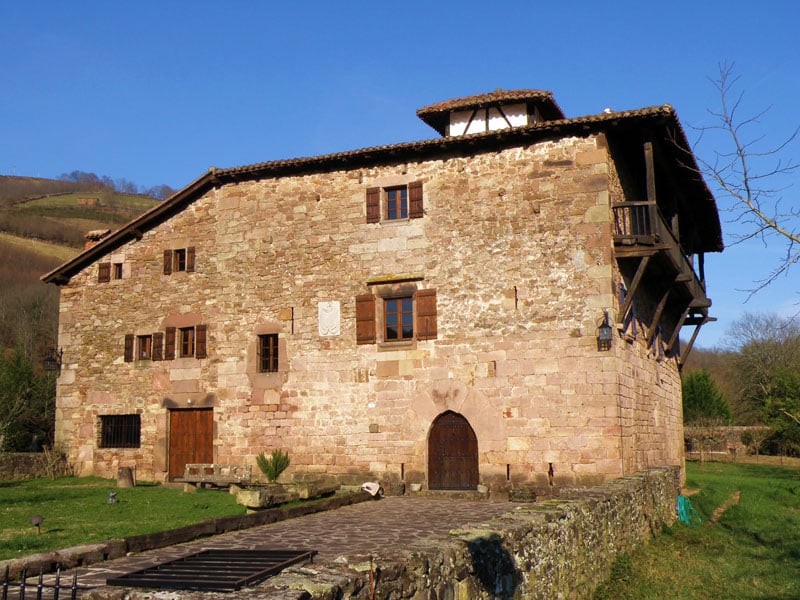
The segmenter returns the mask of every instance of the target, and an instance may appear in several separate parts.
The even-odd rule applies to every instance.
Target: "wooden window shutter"
[[[186,250],[186,272],[195,272],[195,247],[188,247]]]
[[[176,327],[167,327],[165,333],[164,360],[173,360],[175,357],[176,333]]]
[[[98,277],[98,282],[101,283],[109,282],[111,274],[111,262],[104,262],[99,264]]]
[[[368,188],[366,192],[366,209],[367,215],[366,219],[367,223],[376,223],[380,221],[380,206],[381,188],[377,187]]]
[[[159,361],[163,360],[163,342],[164,334],[161,332],[157,332],[152,334],[152,361]]]
[[[195,358],[207,358],[207,346],[206,341],[207,325],[197,325],[195,328]]]
[[[408,184],[409,204],[409,218],[422,218],[424,213],[423,204],[423,183],[418,181],[419,182],[413,182]]]
[[[357,344],[370,344],[376,342],[375,300],[375,297],[370,293],[365,295],[360,295],[356,297],[356,328]]]
[[[417,339],[421,340],[436,339],[438,335],[437,326],[437,313],[436,290],[428,289],[416,291],[416,309],[417,313],[416,334]]]
[[[134,342],[135,336],[132,334],[126,334],[124,340],[124,362],[132,362],[134,357]]]
[[[172,250],[164,250],[163,267],[163,275],[170,275],[172,272]]]

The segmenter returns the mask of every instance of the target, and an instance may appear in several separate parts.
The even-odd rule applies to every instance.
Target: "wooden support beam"
[[[653,142],[649,140],[644,143],[646,185],[647,201],[649,204],[649,215],[651,227],[655,228],[659,218],[658,214],[657,205],[656,187],[654,161],[653,148]]]
[[[659,324],[671,290],[672,286],[671,284],[664,293],[657,306],[651,324],[651,328],[647,338],[647,347],[651,345]]]
[[[637,270],[631,283],[631,287],[627,292],[623,305],[620,311],[619,320],[620,324],[624,322],[631,307],[635,294],[642,279],[650,259],[650,256],[645,256],[639,263]]]
[[[686,320],[691,309],[691,306],[687,306],[683,312],[679,320],[674,329],[666,348],[666,352],[670,353],[674,345],[679,338],[680,331],[686,321]]]
[[[681,371],[689,355],[696,340],[698,334],[703,323],[698,323],[695,327],[691,338],[678,362],[679,371],[680,369]]]

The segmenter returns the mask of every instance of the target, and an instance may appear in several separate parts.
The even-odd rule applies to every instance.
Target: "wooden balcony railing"
[[[612,205],[614,224],[614,239],[618,256],[639,256],[661,252],[666,254],[678,274],[676,280],[686,284],[692,296],[702,303],[707,302],[704,283],[696,274],[679,241],[658,209],[657,204],[650,202],[625,202]]]

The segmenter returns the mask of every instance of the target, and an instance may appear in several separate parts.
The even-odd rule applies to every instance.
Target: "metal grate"
[[[125,575],[107,580],[107,585],[150,588],[219,591],[235,591],[246,585],[254,585],[296,563],[312,560],[317,551],[299,550],[235,550],[209,549],[183,558],[174,560]]]

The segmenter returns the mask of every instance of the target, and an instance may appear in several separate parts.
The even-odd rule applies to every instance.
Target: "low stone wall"
[[[38,477],[43,477],[48,475],[47,466],[43,453],[10,453],[0,452],[0,481],[18,480],[27,479]]]
[[[507,599],[520,598],[590,598],[596,587],[609,576],[611,566],[619,554],[637,549],[662,527],[674,523],[676,499],[680,491],[680,469],[664,467],[622,478],[597,487],[562,493],[562,497],[514,510],[479,527],[450,532],[449,537],[421,540],[408,551],[375,556],[371,564],[292,567],[269,581],[269,597],[329,599],[344,597],[366,599],[371,597],[370,578],[374,581],[375,597],[419,600],[433,598]]]

